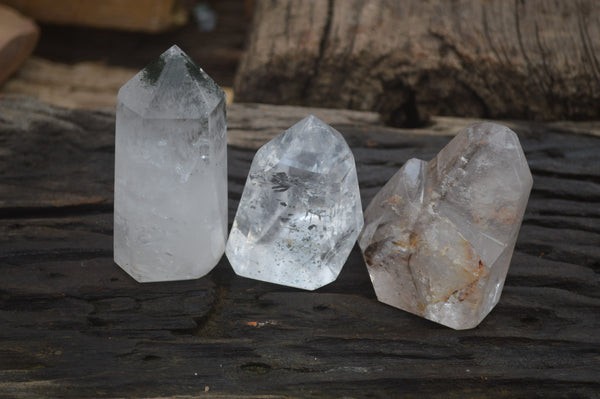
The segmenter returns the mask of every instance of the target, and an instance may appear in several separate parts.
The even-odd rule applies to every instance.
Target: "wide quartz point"
[[[313,290],[334,281],[340,272],[363,225],[363,217],[354,158],[349,147],[340,133],[314,116],[308,116],[260,148],[254,157],[227,244],[226,254],[235,272],[240,276],[309,290]]]
[[[178,47],[173,46],[124,85],[119,91],[116,118],[114,226],[114,258],[116,263],[139,282],[191,279],[203,276],[215,266],[223,254],[227,235],[227,189],[225,95],[215,82]]]
[[[532,177],[516,134],[504,126],[491,123],[481,123],[463,130],[429,163],[412,158],[396,173],[374,198],[365,212],[365,225],[359,241],[377,297],[380,301],[456,329],[472,328],[478,325],[499,300],[532,184]]]

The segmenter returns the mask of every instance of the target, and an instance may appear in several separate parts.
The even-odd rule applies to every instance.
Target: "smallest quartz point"
[[[311,114],[260,148],[254,157],[226,248],[226,254],[234,270],[238,275],[263,281],[310,290],[314,290],[335,280],[344,264],[363,225],[363,217],[354,158],[349,147],[340,133]]]

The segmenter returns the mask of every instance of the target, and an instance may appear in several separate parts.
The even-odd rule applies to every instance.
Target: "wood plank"
[[[492,0],[434,1],[336,0],[257,0],[246,51],[241,60],[234,87],[240,101],[303,105],[379,111],[390,124],[398,126],[419,126],[426,123],[431,115],[449,115],[469,117],[534,119],[541,120],[598,119],[600,99],[600,66],[597,55],[600,50],[600,9],[594,1],[560,2],[545,0],[514,1]]]
[[[600,221],[598,189],[600,185],[600,138],[555,130],[543,124],[523,123],[518,132],[534,176],[534,187],[502,297],[490,315],[475,330],[455,331],[377,302],[361,256],[356,246],[337,281],[312,293],[236,277],[225,257],[206,278],[190,281],[139,285],[118,268],[112,261],[112,199],[114,119],[113,112],[68,110],[7,96],[0,98],[0,332],[0,397],[110,397],[242,397],[246,398],[343,397],[569,397],[595,398],[600,390]],[[409,157],[431,158],[451,137],[429,134],[427,128],[418,134],[376,125],[368,115],[344,116],[336,126],[351,143],[357,162],[364,206],[381,186]],[[240,104],[228,110],[234,145],[229,147],[230,213],[231,222],[258,138],[266,139],[273,127],[287,125],[293,112],[300,114],[308,110]],[[253,111],[263,115],[264,121],[244,130],[244,122]]]

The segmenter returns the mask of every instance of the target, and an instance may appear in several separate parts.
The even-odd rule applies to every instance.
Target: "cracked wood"
[[[225,259],[206,277],[199,280],[139,285],[118,268],[112,261],[112,201],[114,113],[66,110],[23,99],[2,97],[0,101],[0,374],[0,397],[46,398],[123,397],[323,397],[548,397],[596,397],[600,387],[600,296],[600,157],[600,137],[568,133],[549,124],[514,122],[534,176],[534,186],[502,297],[497,306],[477,329],[462,331],[448,329],[376,301],[360,252],[355,248],[337,281],[312,293],[236,277]],[[364,205],[408,158],[431,159],[449,140],[440,126],[419,130],[390,129],[365,120],[363,113],[333,125],[344,135],[354,151]],[[274,132],[272,126],[286,125],[290,113],[306,113],[302,108],[239,104],[229,109],[231,147],[229,151],[229,215],[232,220],[257,143]],[[246,117],[256,111],[255,128],[246,130]]]

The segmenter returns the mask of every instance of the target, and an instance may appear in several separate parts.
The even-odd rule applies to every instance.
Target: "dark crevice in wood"
[[[597,82],[600,82],[600,68],[598,65],[598,61],[595,53],[590,42],[590,38],[586,28],[586,24],[583,22],[584,12],[583,8],[580,3],[577,12],[577,17],[579,34],[581,39],[583,49],[587,59],[592,71],[592,74]]]
[[[551,189],[553,188],[536,188],[532,193],[531,197],[535,197],[537,199],[560,199],[572,201],[583,202],[597,201],[600,202],[600,194],[594,195],[589,195],[581,194],[575,191],[569,192],[556,192]]]
[[[211,305],[209,311],[205,313],[202,317],[197,318],[194,320],[197,324],[197,328],[190,333],[195,336],[209,336],[211,333],[211,323],[213,323],[223,306],[225,305],[224,302],[227,297],[228,293],[228,289],[226,285],[220,284],[215,287],[216,292],[214,297],[214,301]]]
[[[600,233],[600,219],[596,218],[595,226],[586,226],[576,222],[577,221],[561,220],[556,221],[550,220],[538,219],[526,216],[524,219],[524,223],[528,225],[544,227],[558,229],[562,230],[565,229],[570,229],[584,231],[594,233]]]
[[[58,248],[60,249],[38,250],[30,250],[24,251],[18,250],[14,251],[0,252],[0,262],[5,262],[11,264],[25,264],[38,262],[40,258],[47,262],[60,261],[87,260],[97,258],[106,258],[110,257],[112,259],[113,253],[112,249],[86,249],[64,248]]]
[[[566,171],[562,172],[556,171],[542,170],[535,167],[530,168],[534,178],[534,180],[536,176],[553,177],[570,181],[581,182],[587,182],[594,183],[600,185],[600,175],[596,174],[590,175],[582,173]]]
[[[385,116],[385,120],[389,126],[395,127],[416,128],[426,126],[428,122],[427,120],[422,120],[419,113],[419,109],[417,103],[417,92],[413,89],[406,89],[406,101],[402,106],[391,111]]]
[[[6,207],[0,208],[0,219],[19,219],[42,218],[55,218],[84,215],[112,213],[113,211],[113,203],[101,203],[99,204],[86,204],[56,207]]]
[[[551,98],[552,96],[551,92],[547,86],[544,79],[540,76],[538,68],[532,66],[532,63],[529,58],[528,53],[525,49],[523,42],[523,36],[521,32],[521,26],[520,17],[519,4],[522,0],[514,0],[514,16],[516,32],[517,41],[519,49],[527,67],[529,74],[534,76],[536,81],[538,85],[542,90],[547,98]]]
[[[329,39],[333,16],[334,8],[334,0],[327,0],[327,10],[325,22],[319,45],[318,54],[314,61],[313,65],[307,80],[301,92],[300,98],[303,100],[307,99],[311,90],[313,90],[314,83],[318,76],[322,60],[325,53],[325,49]]]

